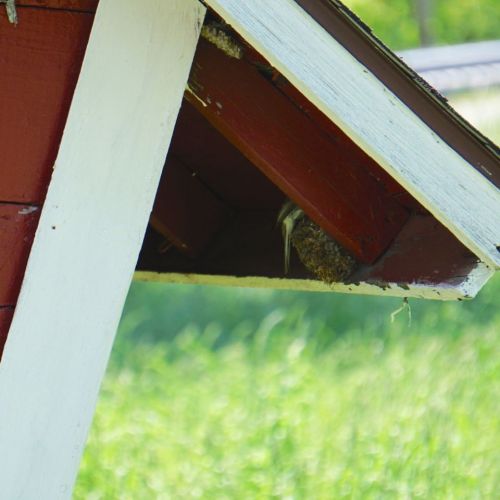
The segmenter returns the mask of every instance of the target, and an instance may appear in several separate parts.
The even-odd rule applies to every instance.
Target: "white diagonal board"
[[[192,62],[205,9],[197,0],[101,0],[67,122],[52,178],[31,253],[21,293],[0,367],[0,498],[8,500],[48,500],[69,499],[104,371],[139,252]]]

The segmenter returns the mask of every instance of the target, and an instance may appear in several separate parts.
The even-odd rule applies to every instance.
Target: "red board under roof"
[[[310,217],[341,243],[361,261],[369,263],[377,259],[398,233],[408,216],[407,211],[390,197],[370,173],[369,165],[363,165],[366,156],[358,154],[359,149],[352,149],[349,156],[342,145],[343,138],[327,136],[291,101],[280,92],[254,67],[245,61],[230,57],[205,40],[200,40],[189,81],[190,91],[185,95],[199,112],[290,198],[303,208]]]

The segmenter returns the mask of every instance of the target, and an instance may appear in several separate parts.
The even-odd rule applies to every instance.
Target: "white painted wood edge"
[[[263,55],[301,92],[406,189],[478,257],[493,268],[500,268],[500,195],[499,190],[432,131],[420,118],[391,92],[366,68],[292,0],[248,0],[206,0],[207,4]]]
[[[495,270],[481,262],[472,269],[464,280],[460,284],[457,288],[464,298],[474,298],[486,284],[495,274]]]
[[[81,73],[73,99],[52,178],[29,259],[22,288],[0,366],[0,498],[8,500],[56,500],[69,499],[108,358],[139,253],[195,51],[206,8],[195,0],[100,0]]]
[[[463,300],[473,298],[491,277],[495,272],[480,262],[471,272],[466,279],[458,285],[413,283],[403,285],[396,283],[386,283],[382,286],[372,283],[362,282],[357,285],[351,284],[336,283],[329,285],[317,280],[299,279],[271,278],[255,276],[242,277],[214,275],[174,273],[163,273],[144,271],[136,271],[133,279],[137,281],[177,284],[212,285],[233,287],[256,288],[270,288],[284,290],[290,290],[314,292],[335,292],[339,293],[416,298],[440,300]]]

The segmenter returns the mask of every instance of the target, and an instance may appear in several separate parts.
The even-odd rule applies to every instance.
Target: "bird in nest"
[[[319,279],[328,284],[345,281],[350,277],[357,267],[358,263],[347,251],[328,234],[315,223],[296,205],[289,199],[282,207],[278,216],[278,222],[281,226],[284,243],[284,266],[285,274],[289,273],[291,248],[293,246],[305,267]]]

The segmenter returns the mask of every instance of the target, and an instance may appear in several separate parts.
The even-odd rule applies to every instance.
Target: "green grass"
[[[500,16],[500,2],[496,0],[432,0],[433,14],[430,28],[433,34],[437,45],[462,43],[490,39],[496,39],[500,37],[500,28],[498,20]],[[418,46],[420,41],[414,6],[416,0],[343,0],[347,5],[369,25],[376,35],[380,38],[391,48],[397,50]]]
[[[340,498],[495,498],[500,488],[500,312],[498,305],[500,282],[498,277],[471,303],[435,303],[412,301],[412,326],[403,312],[391,324],[390,313],[401,301],[347,296],[184,287],[133,287],[104,385],[75,491],[76,499],[151,499],[173,498],[242,499],[265,498],[325,499]],[[145,307],[156,308],[156,332],[143,328],[151,319]],[[231,314],[221,317],[220,311],[230,309]],[[187,317],[191,323],[178,330]]]

